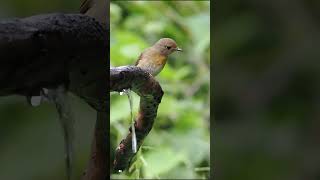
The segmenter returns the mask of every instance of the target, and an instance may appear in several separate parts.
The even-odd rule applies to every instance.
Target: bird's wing
[[[142,58],[143,53],[141,53],[136,62],[135,65],[136,67],[139,63],[139,62]]]
[[[143,51],[139,56],[135,64],[136,67],[139,63],[140,61],[140,60],[146,57],[147,56],[148,56],[147,52],[148,52],[150,48],[151,47],[147,48],[144,50]]]
[[[83,0],[80,6],[80,13],[85,14],[88,10],[89,9],[91,8],[93,4],[93,0]]]

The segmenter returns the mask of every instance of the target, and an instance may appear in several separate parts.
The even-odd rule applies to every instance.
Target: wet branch
[[[158,105],[160,104],[163,93],[162,89],[158,82],[148,73],[137,67],[133,66],[121,66],[123,67],[110,68],[110,91],[115,91],[119,92],[125,89],[129,88],[140,96],[140,106],[138,114],[135,123],[135,128],[137,139],[137,149],[139,149],[144,139],[148,134],[152,128],[155,119],[157,114]],[[132,151],[132,145],[131,128],[126,138],[122,140],[116,150],[115,157],[113,164],[114,165],[113,169],[117,171],[126,169],[129,165],[130,161],[134,155]]]
[[[94,138],[92,145],[92,151],[86,172],[83,178],[85,180],[100,180],[105,179],[109,175],[107,145],[107,132],[109,131],[107,121],[107,105],[108,97],[106,93],[108,79],[106,67],[109,56],[109,29],[104,27],[91,17],[79,14],[47,14],[18,19],[0,20],[0,96],[19,95],[28,96],[39,95],[41,88],[54,88],[63,83],[70,91],[83,99],[92,107],[97,110],[98,114]]]

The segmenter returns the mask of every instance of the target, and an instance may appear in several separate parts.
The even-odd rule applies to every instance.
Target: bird
[[[108,7],[109,1],[107,0],[83,0],[80,6],[80,13],[87,15],[94,18],[99,22],[104,25],[107,25],[107,21],[109,20],[109,5]]]
[[[151,75],[155,77],[156,76],[161,72],[167,62],[168,56],[174,52],[178,51],[182,51],[182,49],[178,47],[177,48],[177,44],[173,39],[169,38],[161,38],[161,39],[157,41],[154,45],[144,50],[140,55],[138,59],[135,64],[135,66],[139,67],[144,70],[151,74]]]
[[[164,67],[166,63],[168,56],[174,52],[178,51],[182,51],[182,49],[178,47],[177,48],[177,44],[173,39],[169,38],[161,38],[161,39],[157,41],[154,45],[144,50],[140,55],[137,61],[136,60],[135,66],[140,68],[147,72],[154,77],[159,74]],[[137,153],[137,143],[135,129],[135,122],[132,117],[132,113],[131,116],[132,122],[130,130],[132,134],[132,147],[133,153]],[[130,105],[131,108],[132,106],[132,98],[130,94],[130,89],[123,89],[120,93],[120,95],[125,94],[127,94]]]

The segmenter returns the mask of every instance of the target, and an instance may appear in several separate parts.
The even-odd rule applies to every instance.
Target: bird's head
[[[178,47],[177,46],[176,42],[173,39],[169,38],[163,38],[161,39],[154,44],[153,47],[158,50],[161,54],[167,56],[176,51],[182,51],[182,49]]]

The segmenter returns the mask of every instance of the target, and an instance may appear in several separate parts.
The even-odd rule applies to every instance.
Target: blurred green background
[[[235,180],[320,180],[320,144],[319,140],[320,124],[320,65],[319,61],[320,19],[320,1],[308,0],[292,0],[288,1],[270,0],[266,1],[260,0],[232,0],[228,1],[220,1],[213,6],[213,48],[214,52],[213,73],[214,100],[213,104],[215,121],[214,147],[215,159],[215,179]]]
[[[170,56],[164,69],[156,78],[162,86],[164,93],[153,128],[145,140],[129,171],[119,174],[112,174],[111,179],[128,179],[143,178],[154,179],[158,178],[173,179],[195,179],[208,178],[209,171],[210,133],[210,114],[209,110],[210,102],[209,90],[210,70],[210,12],[209,1],[138,1],[112,1],[110,8],[111,48],[110,52],[111,60],[111,66],[133,65],[143,50],[152,45],[161,38],[166,37],[173,38],[184,51],[175,53]],[[111,154],[112,160],[117,144],[127,135],[130,124],[130,112],[128,98],[115,93],[110,93],[111,105]],[[139,107],[139,98],[135,93],[133,97],[134,114],[136,115]]]
[[[25,97],[17,96],[11,96],[7,97],[0,97],[0,180],[62,180],[66,179],[65,172],[64,149],[64,141],[56,110],[53,104],[45,103],[38,107],[32,107],[28,105]],[[75,115],[75,126],[76,130],[75,149],[76,153],[75,156],[76,176],[79,180],[87,164],[89,157],[94,124],[96,120],[96,114],[94,110],[77,97],[73,96],[71,98],[72,109]],[[80,6],[80,0],[55,0],[51,1],[37,0],[0,0],[0,20],[15,17],[24,17],[44,13],[62,12],[69,13],[77,13]]]

